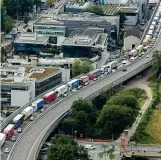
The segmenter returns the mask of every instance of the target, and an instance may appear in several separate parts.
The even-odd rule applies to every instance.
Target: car
[[[85,145],[85,149],[95,149],[95,146],[90,144],[86,144],[88,145]]]
[[[44,112],[44,108],[43,107],[40,111],[41,113]]]
[[[32,115],[30,118],[30,121],[33,121],[34,119],[34,117]]]
[[[122,68],[122,71],[125,72],[127,71],[127,68]]]
[[[78,89],[73,89],[72,92],[76,92],[77,90]]]
[[[48,14],[47,10],[45,13],[46,14]]]
[[[67,97],[69,95],[66,93],[62,96]]]
[[[85,81],[84,86],[86,86],[90,83],[88,82],[86,82]]]
[[[82,88],[82,86],[80,84],[77,89],[78,89],[78,90]]]
[[[146,58],[149,58],[151,56],[147,55]]]
[[[121,59],[126,60],[127,60],[127,57],[125,56]]]
[[[14,142],[16,141],[16,137],[14,135],[11,137],[11,141]]]
[[[4,118],[0,117],[0,121],[3,122],[4,120]]]
[[[97,79],[98,78],[94,78],[93,81],[96,81]]]
[[[8,153],[10,152],[10,149],[9,148],[5,148],[5,151],[3,152]]]
[[[17,130],[18,133],[21,133],[22,132],[22,128],[19,127]]]

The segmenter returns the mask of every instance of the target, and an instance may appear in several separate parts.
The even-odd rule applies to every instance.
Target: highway
[[[9,160],[23,160],[25,156],[25,160],[34,160],[36,152],[41,141],[44,136],[49,128],[53,125],[57,118],[64,112],[65,112],[70,109],[71,106],[74,100],[77,100],[80,96],[84,98],[88,97],[89,96],[93,93],[111,83],[115,80],[120,80],[123,76],[127,75],[147,62],[149,62],[152,58],[152,52],[156,50],[161,49],[161,35],[159,35],[159,37],[154,49],[151,50],[151,53],[149,53],[150,58],[146,58],[146,56],[135,63],[128,67],[127,66],[127,71],[125,72],[120,71],[114,74],[99,81],[93,85],[89,86],[88,86],[84,89],[80,91],[75,93],[76,94],[69,98],[65,101],[56,106],[52,106],[52,109],[44,115],[38,119],[32,122],[32,124],[33,124],[31,128],[27,127],[24,131],[25,134],[22,134],[16,142],[15,141],[14,148],[14,154],[9,154],[8,159]]]

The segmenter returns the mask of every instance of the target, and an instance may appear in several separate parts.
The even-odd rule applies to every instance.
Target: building
[[[103,3],[106,4],[120,4],[124,5],[128,3],[129,0],[100,0],[105,2]]]
[[[140,44],[141,36],[142,38],[142,33],[140,29],[140,27],[139,29],[136,25],[136,27],[133,27],[133,28],[126,31],[125,30],[124,41],[124,50],[130,49],[131,50]]]
[[[108,36],[108,34],[106,33],[104,33],[104,29],[102,28],[94,28],[90,27],[86,29],[77,29],[71,33],[71,35],[63,41],[62,46],[62,50],[64,58],[65,57],[86,57],[91,58],[92,56],[92,48],[96,47],[100,48],[105,49],[107,48]]]
[[[22,52],[20,53],[32,54],[30,55],[34,54],[34,55],[38,53],[43,50],[48,43],[49,42],[49,38],[48,37],[44,37],[40,35],[39,35],[36,33],[22,33],[14,42],[14,53],[16,54]]]
[[[60,46],[62,42],[65,38],[66,28],[63,23],[57,20],[56,21],[56,17],[54,20],[54,17],[40,17],[33,25],[33,31],[39,35],[43,36],[44,37],[49,37],[49,42],[55,44],[60,44]]]
[[[121,10],[122,14],[123,12],[126,18],[125,22],[124,20],[124,25],[136,26],[134,25],[136,25],[138,21],[138,17],[139,9],[137,8],[129,8],[125,7],[127,8],[123,7],[125,8],[120,8],[120,12]]]
[[[4,106],[21,106],[25,104],[34,98],[34,97],[39,95],[45,91],[61,83],[62,80],[61,71],[57,69],[53,68],[43,68],[39,67],[33,68],[15,66],[9,65],[11,66],[1,67],[1,105]]]
[[[93,4],[92,0],[91,2],[83,2],[75,3],[77,2],[68,1],[68,5],[67,3],[64,8],[64,12],[78,13],[82,11],[92,5],[93,5]]]
[[[118,39],[119,31],[119,17],[117,16],[98,16],[92,13],[89,13],[85,12],[83,13],[75,14],[69,13],[65,13],[59,14],[53,18],[41,17],[33,24],[33,28],[34,32],[35,32],[42,35],[48,36],[50,42],[50,38],[51,38],[55,39],[55,43],[60,44],[64,41],[65,37],[68,37],[75,29],[79,28],[86,29],[89,27],[93,27],[104,28],[104,32],[108,34],[109,37],[113,37],[112,38],[117,40]]]

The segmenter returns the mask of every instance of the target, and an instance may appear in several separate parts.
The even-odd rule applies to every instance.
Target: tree
[[[28,20],[27,15],[24,20],[24,23],[27,24],[28,24]]]
[[[105,105],[99,115],[97,119],[97,126],[101,131],[101,137],[104,138],[111,138],[113,137],[112,134],[116,134],[119,135],[124,129],[125,128],[130,125],[134,122],[136,114],[134,113],[133,109],[125,107],[121,107],[118,105],[111,105],[109,106]]]
[[[161,72],[161,51],[158,50],[154,52],[152,62],[152,67],[153,71],[157,76],[158,78],[160,76]]]
[[[71,136],[67,135],[59,134],[60,135],[55,135],[51,140],[51,144],[52,144],[49,148],[47,154],[47,160],[79,160],[77,159],[84,160],[90,160],[87,150],[86,150],[81,146],[79,146],[77,142],[74,140],[73,140]]]
[[[83,11],[87,12],[94,13],[97,15],[104,15],[103,8],[99,6],[92,6],[90,7],[89,7]]]
[[[75,60],[72,66],[72,77],[74,77],[84,73],[86,73],[92,70],[93,68],[91,64],[89,64],[91,63],[85,60],[84,61],[76,60]]]
[[[2,31],[3,31],[7,33],[9,33],[12,29],[14,26],[13,19],[12,21],[11,17],[7,16],[6,13],[6,9],[2,1],[1,3],[1,25],[2,29],[1,27]]]
[[[6,49],[3,47],[1,49],[1,61],[2,63],[6,61],[7,55]]]

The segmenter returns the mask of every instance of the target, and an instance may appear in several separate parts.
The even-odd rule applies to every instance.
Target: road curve
[[[46,134],[45,130],[47,130],[60,115],[64,112],[68,110],[71,106],[74,100],[78,99],[79,96],[82,96],[84,98],[88,96],[107,85],[108,84],[112,83],[114,80],[119,79],[125,75],[138,68],[143,64],[149,61],[149,58],[144,57],[139,61],[132,65],[127,68],[127,72],[118,72],[115,74],[107,78],[106,78],[92,86],[90,86],[83,90],[79,92],[70,98],[63,102],[46,114],[41,117],[26,133],[22,138],[18,145],[18,146],[15,150],[13,155],[8,157],[8,160],[33,160],[39,144],[41,140],[44,136]],[[161,37],[160,35],[154,49],[152,51],[153,51],[157,49],[161,49]],[[153,52],[149,53],[151,59],[152,55],[152,53]],[[19,141],[15,142],[18,143],[18,142]]]

